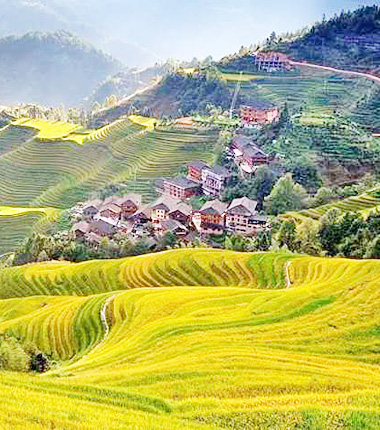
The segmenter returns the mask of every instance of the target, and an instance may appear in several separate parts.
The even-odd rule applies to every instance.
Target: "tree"
[[[318,233],[318,237],[323,249],[327,251],[328,255],[332,256],[338,254],[338,246],[342,238],[341,233],[341,229],[339,223],[339,218],[341,215],[341,211],[336,208],[332,208],[323,215],[320,220],[320,227]]]
[[[303,202],[307,195],[303,187],[292,180],[291,174],[287,174],[280,178],[274,186],[269,196],[265,200],[265,205],[269,214],[276,215],[292,210],[299,210],[303,207]]]
[[[287,220],[283,222],[282,223],[276,237],[276,238],[280,246],[281,247],[285,247],[284,246],[291,251],[295,251],[296,249],[296,241],[297,237],[296,232],[296,225],[294,221],[295,220]]]
[[[319,255],[321,252],[321,247],[318,240],[318,224],[308,217],[304,222],[301,223],[297,230],[298,247],[300,252],[312,255]]]

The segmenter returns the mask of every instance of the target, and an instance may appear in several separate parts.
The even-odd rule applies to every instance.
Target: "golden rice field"
[[[58,362],[52,370],[40,376],[0,372],[0,428],[25,429],[277,429],[378,429],[380,421],[380,288],[380,262],[308,257],[290,254],[246,253],[206,249],[182,249],[118,260],[94,261],[79,264],[47,263],[4,269],[0,273],[0,333],[12,334],[23,342],[32,341]]]
[[[150,130],[153,130],[157,122],[157,120],[156,118],[146,117],[138,115],[131,115],[127,117],[130,121],[134,123],[145,127]]]
[[[49,140],[63,138],[67,137],[71,133],[77,130],[82,128],[82,126],[78,124],[61,121],[51,121],[42,119],[23,118],[13,121],[12,123],[13,126],[19,126],[32,128],[38,130],[38,135],[36,136],[41,139],[45,139]]]

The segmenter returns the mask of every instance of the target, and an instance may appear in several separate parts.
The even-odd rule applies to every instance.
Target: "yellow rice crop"
[[[117,429],[298,429],[315,428],[376,429],[380,421],[380,399],[379,348],[380,262],[317,258],[289,254],[247,253],[202,249],[184,249],[118,260],[95,261],[78,264],[44,263],[0,271],[0,332],[12,334],[22,341],[31,341],[58,360],[59,365],[40,377],[0,372],[0,428]]]

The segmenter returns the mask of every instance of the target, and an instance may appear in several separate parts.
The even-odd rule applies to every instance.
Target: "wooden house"
[[[170,179],[164,180],[164,193],[169,195],[170,197],[178,199],[185,199],[190,197],[199,193],[199,184],[191,180],[185,179],[179,178],[181,179]]]
[[[227,203],[222,202],[216,199],[211,201],[206,202],[199,210],[194,212],[192,219],[194,225],[200,234],[213,234],[218,235],[222,234],[225,228],[225,212],[228,206]]]
[[[194,181],[200,183],[202,180],[202,171],[203,169],[208,167],[204,162],[200,161],[195,161],[187,165],[188,170],[187,174],[187,178],[192,181]]]

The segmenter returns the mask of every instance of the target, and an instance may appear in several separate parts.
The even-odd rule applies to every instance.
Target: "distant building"
[[[171,197],[179,199],[185,199],[197,194],[198,194],[199,190],[199,184],[191,180],[185,179],[179,178],[181,179],[170,179],[164,180],[164,193],[169,195]]]
[[[267,218],[264,216],[258,215],[256,210],[257,202],[246,197],[241,197],[243,198],[234,199],[227,208],[225,218],[226,228],[230,231],[241,234],[253,234],[259,229],[265,227],[267,223]]]
[[[114,203],[120,207],[121,209],[121,214],[123,219],[127,219],[131,216],[141,207],[142,203],[142,196],[139,194],[132,193],[125,195],[116,199]]]
[[[90,231],[102,237],[105,236],[111,236],[116,233],[117,229],[117,221],[110,219],[99,218],[95,220],[90,224]]]
[[[231,176],[227,169],[220,166],[216,166],[212,168],[206,167],[202,169],[202,191],[207,195],[217,195],[221,193],[226,182]]]
[[[259,71],[272,72],[278,72],[283,71],[281,72],[287,71],[292,69],[291,63],[286,55],[282,53],[275,51],[257,51],[252,55],[254,63]]]
[[[158,223],[164,220],[169,219],[169,213],[175,210],[175,208],[181,203],[181,200],[172,198],[168,195],[164,194],[151,205],[150,206],[150,218],[153,223]]]
[[[270,156],[267,154],[252,141],[249,137],[238,135],[233,140],[230,148],[232,151],[236,160],[240,162],[240,167],[244,172],[249,173],[253,173],[258,166],[269,164],[271,160]]]
[[[189,205],[183,202],[179,203],[170,211],[168,215],[169,219],[175,220],[185,225],[189,223],[191,217],[192,211],[192,207]]]
[[[103,206],[102,206],[99,212],[99,216],[103,218],[108,218],[116,220],[118,220],[121,218],[122,210],[119,206],[114,203],[109,203]]]
[[[200,161],[194,161],[187,166],[188,168],[187,178],[190,180],[197,182],[201,182],[202,180],[202,171],[204,168],[208,168],[208,167],[204,162]]]
[[[86,235],[90,230],[90,224],[85,221],[80,221],[82,222],[75,223],[70,230],[69,236],[74,239],[84,239]]]
[[[226,210],[228,206],[227,203],[222,202],[218,200],[213,200],[205,203],[199,210],[194,212],[192,219],[194,225],[200,234],[212,234],[219,235],[223,233],[224,229],[224,215]]]
[[[95,200],[88,201],[85,205],[83,209],[83,215],[84,219],[89,220],[93,219],[99,212],[99,208],[100,209],[102,205],[102,201],[99,199],[93,199]]]
[[[170,232],[178,236],[182,237],[186,236],[188,232],[188,228],[178,221],[173,219],[169,219],[160,222],[160,226],[159,231],[163,234]]]
[[[270,103],[254,100],[256,101],[250,101],[249,104],[240,106],[239,112],[242,120],[244,124],[260,124],[271,123],[280,117],[279,108]]]

